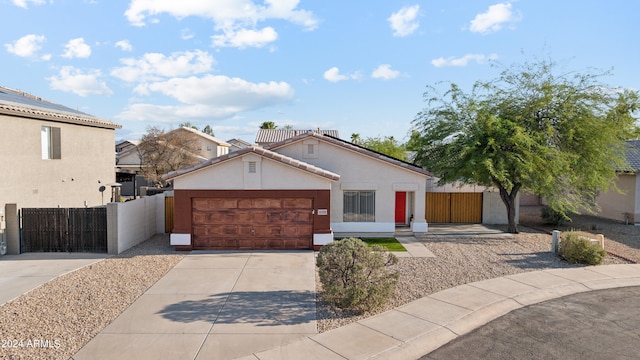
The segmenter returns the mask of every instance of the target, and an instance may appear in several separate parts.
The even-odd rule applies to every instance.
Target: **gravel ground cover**
[[[526,206],[521,207],[520,218],[522,223],[543,231],[550,232],[555,229],[562,231],[578,230],[594,234],[601,234],[605,235],[605,250],[616,255],[623,257],[635,263],[640,263],[640,226],[636,226],[617,221],[609,220],[589,215],[572,215],[570,221],[561,226],[555,226],[544,224],[540,216],[541,206]]]
[[[68,359],[119,315],[141,295],[184,257],[184,253],[175,252],[165,236],[158,236],[139,245],[118,256],[110,258],[57,278],[12,301],[0,306],[0,348],[0,359]],[[550,252],[550,236],[547,232],[553,230],[539,219],[539,207],[522,207],[521,220],[520,234],[491,236],[425,236],[421,239],[427,248],[435,254],[436,258],[400,258],[394,269],[400,273],[400,280],[391,302],[374,313],[361,314],[332,308],[322,301],[320,281],[316,277],[318,332],[324,332],[399,306],[441,290],[463,284],[522,272],[553,268],[566,268],[580,266],[567,263]],[[559,230],[576,229],[606,236],[605,247],[612,253],[605,260],[605,264],[640,262],[640,227],[632,226],[588,216],[574,216],[573,221]]]
[[[16,299],[0,306],[0,359],[68,359],[119,315],[151,286],[182,259],[184,255],[173,251],[166,236],[157,236],[117,256],[109,258],[52,280]]]
[[[336,309],[323,302],[321,298],[322,288],[318,277],[316,277],[318,330],[324,332],[391,309],[436,292],[459,285],[522,272],[556,268],[566,268],[583,266],[569,264],[550,252],[551,236],[546,232],[554,229],[542,226],[542,221],[535,219],[540,209],[524,209],[530,212],[529,217],[521,217],[536,227],[519,226],[520,233],[513,235],[485,236],[423,236],[422,241],[426,247],[435,254],[436,258],[400,258],[394,270],[400,272],[400,279],[393,297],[388,305],[372,313],[360,314],[353,312]],[[606,235],[605,247],[623,257],[610,254],[606,257],[604,264],[630,263],[635,259],[640,260],[640,248],[636,245],[640,237],[640,228],[591,217],[574,217],[574,222],[568,225],[568,229],[581,227],[585,229],[592,229],[593,223],[598,232]]]

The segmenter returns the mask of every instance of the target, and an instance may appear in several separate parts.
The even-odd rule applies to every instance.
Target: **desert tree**
[[[408,159],[405,145],[401,143],[393,136],[373,137],[369,137],[362,139],[358,137],[354,140],[353,136],[358,134],[352,134],[352,142],[363,147],[370,149],[388,156],[404,161]]]
[[[558,65],[550,60],[538,60],[504,68],[496,79],[489,81],[477,81],[469,92],[450,82],[443,94],[434,86],[429,86],[424,94],[426,106],[414,119],[414,129],[420,132],[420,138],[414,138],[412,146],[417,148],[416,161],[439,177],[441,183],[459,182],[480,184],[497,188],[507,210],[508,232],[517,233],[515,218],[516,198],[520,190],[525,189],[545,198],[549,205],[564,216],[593,208],[596,195],[615,186],[616,172],[627,168],[625,153],[627,140],[637,133],[636,118],[639,102],[637,92],[610,88],[599,81],[610,72],[558,72]]]
[[[166,185],[162,178],[163,174],[194,164],[200,161],[196,156],[198,146],[198,139],[196,135],[187,131],[178,131],[179,129],[173,131],[167,132],[156,126],[147,128],[147,132],[141,139],[138,149],[139,156],[141,161],[142,173],[146,179],[153,182],[158,186],[162,186]]]

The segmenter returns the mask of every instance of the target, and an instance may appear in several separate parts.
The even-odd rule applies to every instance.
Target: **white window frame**
[[[42,159],[46,160],[53,159],[61,159],[61,132],[59,127],[41,126],[41,153]]]
[[[343,222],[375,222],[375,198],[376,192],[371,190],[350,190],[348,191],[343,191]]]

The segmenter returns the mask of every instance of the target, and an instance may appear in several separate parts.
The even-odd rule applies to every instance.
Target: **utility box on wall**
[[[0,230],[3,234],[6,246],[7,246],[7,254],[14,255],[20,254],[20,238],[19,231],[18,208],[17,204],[5,204],[4,209],[4,229]]]

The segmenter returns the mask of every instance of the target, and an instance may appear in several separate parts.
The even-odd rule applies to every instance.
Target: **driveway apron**
[[[61,275],[71,272],[109,257],[105,254],[73,253],[27,253],[19,255],[6,255],[0,257],[0,305],[1,305],[22,295]]]
[[[312,251],[264,251],[228,252],[193,252],[187,256],[75,355],[73,359],[233,359],[286,344],[317,333],[315,301],[315,270],[314,255]]]

